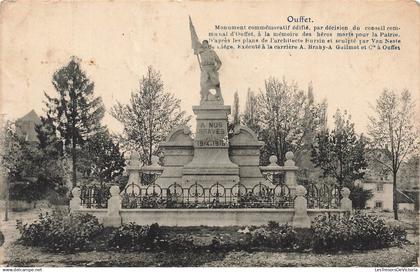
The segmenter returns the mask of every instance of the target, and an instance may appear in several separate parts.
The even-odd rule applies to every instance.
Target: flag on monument
[[[189,23],[191,35],[192,49],[194,50],[194,54],[196,55],[200,52],[198,51],[201,46],[201,44],[198,37],[192,22],[191,17],[189,17]]]

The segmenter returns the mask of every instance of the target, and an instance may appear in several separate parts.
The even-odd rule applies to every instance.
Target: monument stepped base
[[[228,139],[228,116],[231,110],[230,106],[223,105],[214,101],[209,101],[193,107],[197,122],[196,129],[196,135],[192,139],[190,128],[184,127],[175,129],[160,146],[164,154],[164,170],[162,174],[155,183],[166,188],[175,182],[183,187],[196,182],[206,186],[210,186],[217,183],[232,187],[237,181],[247,187],[251,187],[259,183],[268,183],[261,174],[259,167],[260,148],[264,145],[258,140],[254,132],[246,127],[237,125],[232,136]]]

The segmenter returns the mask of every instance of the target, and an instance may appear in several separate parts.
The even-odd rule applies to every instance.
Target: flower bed
[[[259,227],[252,226],[244,227],[213,228],[209,227],[161,227],[156,224],[142,226],[132,223],[123,225],[119,228],[103,228],[95,217],[87,214],[53,214],[41,216],[39,220],[30,225],[18,226],[21,231],[20,242],[25,245],[41,247],[49,251],[69,252],[98,250],[104,251],[170,252],[185,251],[196,252],[200,251],[209,252],[225,252],[245,250],[250,252],[264,250],[289,252],[294,251],[331,252],[358,250],[364,250],[389,247],[402,244],[407,242],[405,230],[399,227],[393,227],[386,225],[384,221],[374,216],[359,214],[349,217],[342,218],[335,216],[320,216],[315,219],[311,229],[293,229],[290,225],[271,222],[267,225]]]

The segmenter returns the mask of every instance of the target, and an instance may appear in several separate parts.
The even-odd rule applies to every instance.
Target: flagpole
[[[197,58],[199,65],[201,71],[202,71],[201,62],[200,61],[199,54],[195,55],[197,56]]]
[[[198,39],[198,37],[197,35],[191,19],[191,16],[189,16],[189,23],[191,34],[192,47],[194,51],[194,54],[196,54],[198,63],[201,71],[202,71],[202,68],[199,56],[198,48],[197,47],[197,42],[201,47],[201,44]]]

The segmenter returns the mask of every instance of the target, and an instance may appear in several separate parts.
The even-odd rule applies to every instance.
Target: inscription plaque
[[[196,147],[228,147],[227,128],[226,122],[215,120],[197,120],[197,129],[196,136],[194,142]]]

